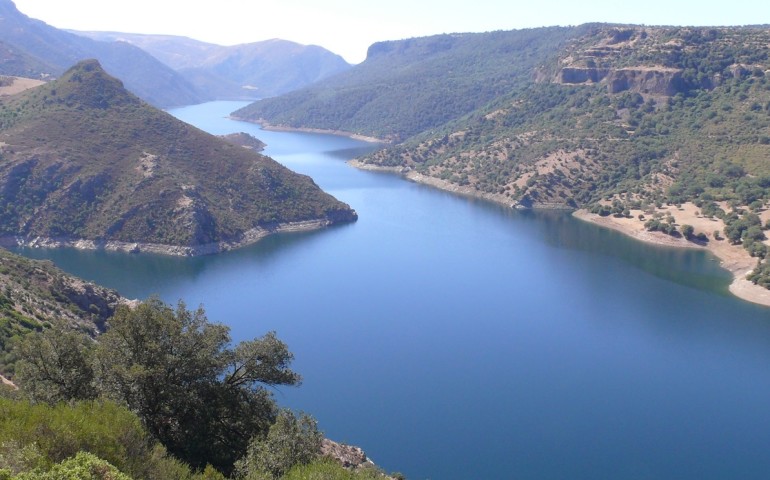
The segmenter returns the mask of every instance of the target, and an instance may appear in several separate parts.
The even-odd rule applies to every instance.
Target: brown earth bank
[[[63,248],[74,248],[82,250],[99,250],[116,251],[130,253],[147,253],[178,256],[197,256],[214,254],[247,246],[255,243],[271,234],[313,231],[331,226],[333,222],[325,219],[297,222],[287,222],[268,228],[255,228],[245,232],[237,241],[221,242],[190,246],[169,245],[149,243],[100,240],[37,237],[33,238],[15,237],[0,237],[0,247]]]

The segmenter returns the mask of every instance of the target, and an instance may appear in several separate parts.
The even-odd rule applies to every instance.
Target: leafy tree
[[[681,234],[688,240],[692,238],[694,234],[694,227],[690,225],[684,223],[681,227]]]
[[[93,400],[98,395],[94,385],[94,374],[92,366],[93,341],[81,333],[56,327],[35,335],[26,335],[16,346],[16,353],[21,359],[18,365],[17,380],[23,386],[23,390],[32,400],[52,403],[73,400]]]
[[[96,351],[97,375],[102,391],[110,397],[127,404],[143,421],[150,433],[163,443],[171,453],[196,468],[202,468],[209,464],[228,474],[236,460],[245,454],[251,438],[264,435],[276,418],[277,408],[266,386],[299,385],[300,376],[288,368],[294,356],[272,331],[261,338],[243,342],[231,349],[228,326],[209,323],[203,310],[189,311],[181,301],[175,310],[156,298],[152,298],[135,308],[120,307],[111,321],[111,328],[101,337]]]

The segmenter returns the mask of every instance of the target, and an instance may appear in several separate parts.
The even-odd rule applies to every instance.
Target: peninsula
[[[183,255],[208,254],[248,245],[271,233],[316,229],[338,223],[356,221],[357,215],[350,207],[322,191],[309,177],[296,174],[264,155],[199,130],[151,106],[128,92],[120,81],[108,75],[95,60],[81,62],[57,80],[0,100],[0,236],[4,245],[65,246]]]

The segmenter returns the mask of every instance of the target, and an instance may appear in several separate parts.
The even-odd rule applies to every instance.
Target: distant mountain
[[[308,46],[278,39],[233,46],[220,46],[195,40],[185,37],[162,35],[148,35],[112,32],[73,32],[99,41],[123,41],[141,48],[181,74],[191,83],[211,97],[221,99],[259,98],[274,96],[298,89],[338,73],[348,70],[351,66],[340,56],[318,46]]]
[[[309,177],[294,173],[269,158],[201,131],[145,103],[125,90],[120,81],[106,74],[96,60],[80,62],[59,79],[0,101],[0,236],[17,243],[127,249],[187,255],[209,253],[250,243],[269,233],[283,229],[316,228],[334,223],[356,220],[355,212],[318,188]]]
[[[502,32],[444,35],[376,43],[370,47],[365,61],[349,70],[300,90],[279,97],[262,100],[235,113],[238,117],[253,121],[264,120],[271,124],[292,127],[304,127],[346,131],[393,140],[403,140],[413,135],[436,127],[485,105],[494,99],[532,80],[534,69],[579,32],[580,28],[548,28]]]
[[[123,42],[100,42],[60,30],[22,14],[11,0],[0,0],[0,74],[42,78],[57,77],[74,64],[84,59],[97,58],[110,73],[122,79],[133,93],[156,106],[165,107],[198,103],[206,99],[194,86],[173,70],[139,48]]]

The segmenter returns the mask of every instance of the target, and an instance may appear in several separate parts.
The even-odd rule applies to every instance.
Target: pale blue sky
[[[217,44],[229,45],[281,38],[305,44],[317,44],[334,51],[353,63],[362,61],[370,44],[376,41],[397,39],[443,33],[501,30],[557,25],[574,25],[592,21],[660,25],[737,25],[770,23],[770,8],[766,0],[699,1],[649,0],[634,2],[619,0],[533,0],[525,2],[514,0],[385,0],[376,2],[364,0],[20,0],[14,2],[23,13],[60,28],[182,35]]]

